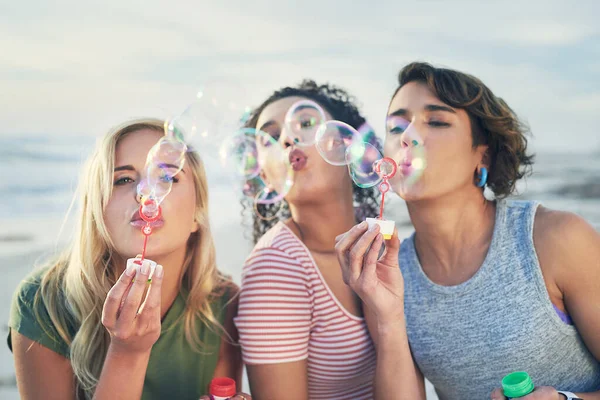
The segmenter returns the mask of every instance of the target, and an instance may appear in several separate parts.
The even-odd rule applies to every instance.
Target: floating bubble
[[[315,144],[316,136],[317,132],[326,119],[323,109],[315,102],[311,100],[301,100],[292,105],[286,114],[285,119],[285,123],[290,135],[294,140],[298,146],[310,146]]]
[[[224,174],[234,182],[234,186],[241,189],[244,196],[255,199],[261,204],[269,204],[280,200],[288,193],[293,184],[293,171],[289,162],[289,158],[282,145],[270,135],[262,131],[249,128],[241,128],[235,134],[226,139],[220,149],[219,154]]]
[[[391,135],[399,135],[404,133],[407,129],[411,123],[411,122],[404,118],[399,116],[388,116],[386,119],[386,132]]]
[[[293,171],[291,168],[286,170],[280,169],[278,173],[270,176],[272,182],[268,184],[264,181],[262,177],[258,176],[248,180],[241,182],[241,193],[247,198],[253,200],[258,204],[273,204],[282,200],[289,192],[293,185]]]
[[[358,131],[351,126],[341,121],[332,120],[322,124],[316,134],[316,147],[323,158],[329,163],[336,166],[347,165],[349,161],[347,159],[347,150],[357,143],[361,146],[363,142],[362,137]],[[355,147],[349,154],[352,156],[361,156],[360,147]]]
[[[349,147],[346,153],[346,159],[351,177],[355,184],[362,188],[367,188],[375,186],[382,181],[382,172],[389,172],[386,165],[382,166],[383,156],[377,148],[368,143],[356,142]]]
[[[388,135],[387,141],[393,141],[394,145],[390,146],[397,149],[393,157],[398,162],[401,179],[408,185],[414,185],[422,177],[427,164],[425,143],[423,137],[416,129],[415,124],[399,116],[389,116],[386,120],[386,128]]]
[[[259,192],[260,192],[267,187],[264,182],[260,176],[255,177],[241,182],[241,191],[244,197],[251,199],[255,198]]]
[[[249,108],[244,106],[245,92],[242,86],[234,82],[220,79],[211,79],[197,91],[195,98],[182,113],[168,120],[165,124],[165,133],[189,144],[191,148],[197,151],[203,156],[214,156],[217,152],[222,141],[237,130],[241,124],[240,119],[249,112]]]
[[[137,191],[142,200],[142,212],[147,218],[151,218],[158,212],[158,208],[166,196],[170,193],[175,175],[180,172],[184,165],[187,146],[181,141],[169,136],[163,136],[159,140],[150,150],[147,156],[145,168],[146,172],[146,177],[137,185]]]
[[[219,153],[221,162],[227,173],[237,178],[241,178],[249,180],[257,176],[260,172],[260,166],[258,160],[258,152],[256,136],[256,130],[249,128],[244,128],[235,134],[225,139]]]
[[[409,146],[403,149],[403,156],[400,163],[400,169],[401,175],[407,185],[413,185],[422,178],[422,177],[427,165],[426,152],[425,146],[419,144]]]

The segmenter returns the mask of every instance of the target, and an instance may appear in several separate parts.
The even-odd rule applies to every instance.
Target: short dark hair
[[[424,84],[443,102],[453,107],[465,110],[470,119],[472,133],[473,147],[484,144],[488,146],[488,155],[490,162],[487,184],[497,198],[507,197],[514,192],[517,181],[530,173],[534,159],[534,155],[527,152],[529,129],[527,125],[521,121],[503,99],[498,97],[479,79],[471,75],[450,69],[435,67],[428,63],[420,62],[414,62],[405,66],[400,72],[398,78],[399,86],[394,95],[406,84],[410,82],[420,82]]]

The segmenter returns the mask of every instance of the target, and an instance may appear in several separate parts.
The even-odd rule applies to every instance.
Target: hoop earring
[[[263,220],[264,221],[271,221],[274,219],[279,218],[279,214],[282,209],[283,205],[283,201],[281,200],[275,203],[270,203],[273,204],[277,204],[278,206],[277,210],[274,213],[271,217],[267,217],[263,216],[258,208],[258,199],[262,194],[264,189],[262,189],[262,190],[258,192],[256,196],[254,198],[253,204],[255,213],[259,219]],[[265,206],[268,204],[264,204]]]
[[[488,176],[488,172],[487,168],[483,167],[480,169],[479,181],[477,184],[478,187],[484,187],[487,181]]]

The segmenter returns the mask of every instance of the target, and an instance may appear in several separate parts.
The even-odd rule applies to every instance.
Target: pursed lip
[[[131,219],[130,220],[130,225],[134,226],[135,227],[140,228],[149,224],[151,227],[156,228],[160,227],[164,225],[164,219],[161,217],[155,221],[148,223],[142,219],[140,215],[139,210],[136,210],[132,215]]]
[[[407,153],[403,159],[398,165],[398,168],[403,176],[407,176],[411,174],[413,169],[412,166],[412,161],[411,157],[409,153]]]
[[[306,167],[307,162],[307,158],[308,158],[304,152],[298,149],[295,149],[290,152],[289,157],[289,161],[294,171],[299,171]]]

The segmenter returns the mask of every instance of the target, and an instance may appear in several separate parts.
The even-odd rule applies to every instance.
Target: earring
[[[262,198],[269,193],[270,189],[268,187],[261,189],[254,198],[253,204],[255,213],[258,217],[260,219],[264,221],[270,221],[279,217],[279,214],[282,209],[283,205],[282,199],[278,201],[271,203],[263,203],[259,202],[259,198]],[[266,216],[262,214],[259,208],[259,205],[263,206],[266,212]],[[273,211],[270,206],[276,206],[276,209]]]
[[[483,167],[480,169],[479,181],[477,184],[478,187],[484,187],[487,181],[488,173],[488,172],[487,168]]]

